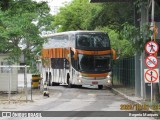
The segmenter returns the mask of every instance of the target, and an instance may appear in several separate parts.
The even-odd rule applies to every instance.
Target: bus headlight
[[[111,73],[110,71],[107,77],[107,79],[110,79],[111,81]]]
[[[82,80],[78,80],[80,84],[81,82],[82,84]]]
[[[110,79],[111,78],[108,74],[107,78]]]
[[[108,82],[106,83],[109,83],[110,85],[111,81],[110,79],[106,81]]]
[[[82,78],[82,75],[79,75],[79,78]]]

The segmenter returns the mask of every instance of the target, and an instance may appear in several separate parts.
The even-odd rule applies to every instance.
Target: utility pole
[[[153,28],[153,35],[151,36],[151,40],[152,40],[156,41],[156,37],[155,28],[155,23],[154,19],[155,11],[155,0],[152,0],[152,4],[151,17],[151,26],[149,27]],[[153,83],[153,94],[154,100],[155,102],[159,102],[160,101],[159,96],[159,83]],[[156,54],[156,56],[157,56],[157,55]]]

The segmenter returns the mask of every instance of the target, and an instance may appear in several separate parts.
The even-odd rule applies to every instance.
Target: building
[[[6,59],[8,56],[7,54],[0,54],[0,92],[7,92],[8,94],[9,90],[11,92],[17,92],[18,90],[18,70],[17,68],[9,67],[9,65]]]
[[[105,2],[133,2],[135,0],[88,0],[92,3]]]

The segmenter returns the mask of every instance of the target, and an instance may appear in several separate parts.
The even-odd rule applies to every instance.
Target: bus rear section
[[[42,64],[43,68],[42,69],[43,73],[43,77],[50,87],[51,86],[56,86],[62,84],[67,84],[66,81],[67,74],[69,71],[69,56],[68,58],[69,50],[66,48],[53,48],[49,49],[43,49],[42,52]]]

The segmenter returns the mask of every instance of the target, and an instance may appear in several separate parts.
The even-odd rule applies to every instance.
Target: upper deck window
[[[68,35],[56,35],[54,36],[50,36],[47,38],[47,42],[43,44],[43,48],[47,49],[52,48],[57,48],[64,47],[68,46],[68,42],[67,42],[69,39]]]
[[[97,33],[92,34],[94,33],[85,33],[87,34],[83,33],[84,34],[80,33],[82,34],[77,34],[76,37],[77,48],[84,49],[99,49],[110,48],[110,44],[108,35],[107,34]]]

